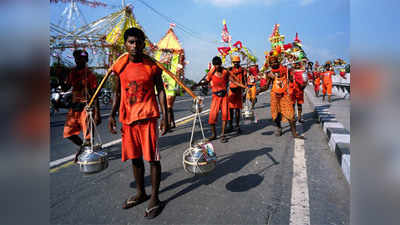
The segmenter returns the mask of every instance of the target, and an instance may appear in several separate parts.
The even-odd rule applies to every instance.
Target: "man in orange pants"
[[[325,71],[320,74],[322,75],[320,75],[323,82],[322,86],[323,90],[323,101],[325,101],[325,97],[327,93],[328,95],[328,101],[331,102],[332,88],[332,75],[336,74],[332,71],[331,65],[329,60],[325,65],[325,67],[324,65]]]
[[[300,63],[297,63],[293,66],[295,67],[293,71],[292,70],[290,86],[292,86],[292,93],[293,108],[295,109],[296,104],[297,102],[298,120],[300,123],[304,123],[304,121],[302,118],[302,104],[304,104],[304,89],[307,85],[307,81],[303,79],[303,73],[306,73],[305,72],[301,67]]]
[[[75,155],[74,162],[77,162],[79,154],[81,154],[83,150],[83,145],[90,145],[90,136],[88,128],[88,122],[87,113],[85,107],[90,98],[93,94],[97,86],[97,81],[96,76],[87,68],[88,54],[85,50],[74,50],[73,55],[75,60],[76,66],[69,75],[66,82],[67,87],[72,86],[72,102],[71,107],[68,112],[63,134],[64,138],[67,138],[79,147],[79,148]],[[98,99],[95,100],[94,120],[97,126],[101,121]],[[78,136],[82,130],[85,141],[84,141]]]
[[[247,77],[246,81],[248,89],[246,98],[250,100],[252,104],[252,109],[254,109],[256,102],[257,98],[256,97],[256,93],[257,89],[256,88],[257,74],[249,73],[247,73]]]
[[[232,131],[233,129],[233,120],[234,116],[236,117],[236,121],[237,133],[239,134],[241,133],[240,126],[240,112],[242,108],[243,104],[242,95],[243,91],[241,87],[240,87],[236,84],[232,82],[230,82],[228,99],[229,97],[229,102],[230,118],[228,128],[227,127],[227,132]],[[244,68],[240,66],[240,57],[238,56],[233,56],[232,61],[234,65],[230,70],[230,71],[237,81],[242,82],[240,83],[245,83],[245,77],[247,72]]]
[[[320,83],[320,74],[318,60],[315,65],[313,73],[314,85],[314,89],[316,97],[319,97]]]
[[[276,125],[277,129],[275,133],[276,136],[281,136],[282,134],[281,121],[288,121],[290,125],[291,131],[294,138],[299,138],[304,139],[304,137],[297,134],[294,115],[294,111],[290,94],[289,93],[288,69],[284,66],[280,64],[280,59],[276,56],[270,56],[268,60],[271,70],[267,75],[269,79],[268,83],[271,83],[272,83],[272,89],[270,95],[270,104],[271,114],[272,118]],[[257,92],[259,93],[266,90],[266,87]],[[268,84],[267,87],[270,85]]]
[[[229,119],[229,108],[227,90],[228,84],[228,80],[240,87],[245,88],[247,87],[245,86],[235,79],[234,75],[233,75],[226,69],[222,67],[222,61],[220,57],[216,56],[212,60],[213,66],[208,73],[205,82],[211,83],[212,93],[212,99],[209,116],[209,122],[212,132],[212,136],[207,140],[211,141],[216,139],[216,128],[215,126],[217,119],[219,111],[221,111],[222,126],[221,135],[221,142],[226,143],[225,131],[226,123]]]
[[[124,34],[125,47],[129,54],[122,58],[114,64],[112,69],[115,75],[116,87],[113,104],[109,121],[109,126],[110,132],[116,134],[116,125],[115,116],[119,107],[119,119],[122,124],[121,133],[122,131],[122,161],[131,160],[135,179],[137,192],[136,195],[125,200],[122,206],[125,209],[130,208],[142,203],[150,198],[149,204],[145,211],[145,218],[150,219],[155,217],[161,213],[163,204],[159,199],[159,189],[161,177],[160,151],[158,147],[159,131],[158,120],[160,116],[159,107],[162,111],[161,130],[163,135],[168,131],[169,127],[167,111],[166,97],[161,76],[162,70],[146,55],[142,52],[145,46],[145,34],[140,29],[134,28],[128,28]],[[151,196],[148,196],[145,191],[144,178],[145,169],[143,159],[150,163],[152,190]],[[155,95],[155,86],[158,94]],[[156,98],[158,96],[159,108]]]

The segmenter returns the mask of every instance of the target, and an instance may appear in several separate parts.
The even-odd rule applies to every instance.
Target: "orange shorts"
[[[315,79],[314,84],[314,89],[315,91],[319,91],[320,87],[320,80],[318,79],[319,80]]]
[[[226,121],[230,120],[228,102],[228,95],[226,95],[223,97],[219,97],[213,94],[212,97],[211,107],[210,108],[209,119],[208,123],[211,124],[216,124],[216,123],[218,116],[219,111],[221,110],[222,118],[220,118],[224,121]]]
[[[253,101],[256,97],[256,85],[252,85],[254,86],[249,87],[247,94],[247,99],[253,99]]]
[[[123,162],[130,159],[135,159],[143,157],[144,160],[149,161],[160,161],[160,155],[158,147],[158,140],[159,136],[158,125],[158,118],[153,118],[139,121],[136,121],[129,125],[125,124],[122,124],[121,132],[122,134],[122,145],[121,158]]]
[[[326,95],[326,92],[328,95],[332,95],[332,83],[326,83],[324,82],[322,86],[323,90],[323,95]]]
[[[229,97],[228,95],[229,101],[229,108],[232,109],[242,109],[243,105],[242,92],[242,88],[238,88],[236,92],[234,92],[231,90],[229,90]]]
[[[294,91],[292,95],[291,94],[293,104],[295,104],[297,101],[297,104],[304,104],[304,91],[300,89],[296,88],[295,90],[294,88]]]
[[[85,139],[89,139],[90,135],[88,131],[88,125],[87,114],[85,110],[81,111],[81,112],[70,109],[68,112],[63,134],[64,138],[67,138],[74,135],[79,135],[81,131],[83,131],[83,135]]]

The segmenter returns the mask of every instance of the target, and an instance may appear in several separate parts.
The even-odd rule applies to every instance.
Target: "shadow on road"
[[[313,112],[308,112],[310,113],[303,114],[303,121],[304,119],[305,123],[303,123],[303,132],[301,133],[305,134],[311,127],[314,123],[316,123],[315,117],[315,113]]]
[[[188,193],[194,190],[203,185],[209,185],[228,174],[235,173],[239,171],[257,157],[260,156],[265,155],[273,161],[273,164],[265,168],[258,172],[244,176],[239,177],[227,183],[226,187],[228,190],[236,192],[248,190],[257,186],[263,181],[263,176],[258,174],[262,172],[274,165],[279,164],[269,153],[272,152],[272,148],[269,147],[256,150],[250,150],[229,154],[223,158],[218,160],[216,169],[208,175],[204,176],[194,176],[177,182],[173,184],[168,186],[160,191],[161,192],[172,190],[184,185],[190,184],[189,186],[169,197],[165,202],[171,201]],[[249,184],[243,184],[240,182],[236,181],[236,179],[242,180],[246,180]]]
[[[257,131],[265,128],[268,126],[272,126],[273,124],[270,119],[259,119],[257,123],[253,123],[249,121],[243,121],[242,119],[241,125],[242,135],[247,135],[253,133]],[[239,136],[237,135],[233,135],[233,137],[235,136]]]

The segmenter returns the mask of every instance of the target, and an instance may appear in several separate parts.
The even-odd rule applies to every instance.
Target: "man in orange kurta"
[[[136,195],[125,200],[122,207],[126,209],[142,203],[150,198],[149,204],[145,211],[145,217],[149,219],[153,218],[160,214],[162,207],[162,203],[159,199],[158,195],[161,177],[160,151],[158,146],[159,132],[158,120],[160,116],[159,107],[156,98],[157,97],[163,115],[160,127],[163,135],[168,131],[169,127],[167,112],[166,98],[161,75],[162,71],[150,58],[143,53],[145,45],[145,36],[143,32],[136,28],[130,28],[124,32],[125,47],[129,54],[119,59],[114,65],[112,69],[114,73],[117,87],[114,95],[114,99],[109,122],[109,128],[111,132],[115,134],[116,123],[115,117],[119,107],[119,119],[122,124],[122,150],[121,148],[122,161],[131,160],[135,179],[137,192]],[[148,196],[145,191],[144,180],[145,169],[143,159],[150,163],[152,190],[151,196]],[[155,95],[155,86],[158,94]]]
[[[320,74],[321,78],[323,82],[322,86],[323,90],[323,101],[325,101],[325,97],[327,93],[328,95],[328,101],[331,102],[332,88],[332,75],[336,75],[335,74],[332,69],[329,61],[324,65],[325,71]]]
[[[230,117],[229,124],[226,132],[234,130],[233,129],[233,121],[234,115],[236,118],[236,123],[237,133],[239,134],[241,133],[240,126],[240,112],[243,106],[243,97],[242,99],[243,92],[243,88],[239,87],[236,83],[230,82],[229,89],[229,96],[228,94],[229,102]],[[239,56],[235,56],[231,59],[234,65],[230,70],[230,71],[236,80],[242,83],[245,83],[245,79],[247,72],[244,68],[240,66],[240,58]]]
[[[245,86],[235,79],[234,75],[232,75],[230,71],[222,67],[222,61],[220,57],[216,56],[212,60],[213,66],[208,73],[205,81],[211,84],[212,92],[212,98],[210,110],[209,115],[209,122],[212,132],[212,136],[208,140],[216,140],[216,129],[215,125],[217,120],[219,111],[221,111],[222,126],[221,135],[221,142],[226,143],[225,131],[226,123],[229,119],[229,105],[227,92],[228,80],[243,88],[247,88]]]
[[[79,148],[75,155],[74,162],[77,162],[79,154],[83,152],[83,145],[89,145],[90,141],[90,132],[88,128],[89,122],[87,112],[85,107],[91,96],[94,92],[97,86],[97,81],[96,76],[87,68],[88,54],[85,50],[75,50],[73,53],[76,65],[72,70],[67,79],[66,85],[72,88],[72,100],[71,107],[68,112],[63,134],[64,138],[67,138],[79,147]],[[101,120],[99,109],[98,99],[95,100],[94,119],[96,125],[100,124]],[[84,141],[78,136],[82,130],[85,141]]]
[[[278,57],[274,56],[269,56],[269,63],[271,70],[268,74],[269,82],[272,82],[272,89],[270,95],[270,104],[271,114],[272,118],[275,123],[277,128],[275,134],[277,137],[282,135],[281,121],[288,121],[290,125],[291,131],[294,138],[305,138],[297,134],[294,115],[294,111],[291,98],[289,91],[288,69],[284,66],[280,64]]]
[[[318,62],[316,62],[313,73],[314,85],[314,89],[316,97],[319,97],[320,83],[320,74]]]
[[[249,73],[247,73],[247,77],[246,81],[248,89],[246,98],[247,97],[251,102],[252,104],[252,109],[254,109],[256,102],[257,98],[256,97],[257,94],[256,93],[257,89],[256,88],[257,74]]]
[[[296,63],[294,66],[294,70],[292,71],[291,78],[292,78],[290,84],[292,87],[292,91],[291,95],[293,103],[294,110],[297,102],[298,120],[300,123],[304,123],[304,121],[302,118],[302,104],[304,104],[304,89],[306,86],[308,81],[304,79],[303,74],[306,72],[301,67],[300,63]]]

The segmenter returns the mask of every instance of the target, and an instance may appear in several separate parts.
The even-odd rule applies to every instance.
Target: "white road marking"
[[[300,139],[295,139],[294,144],[293,170],[292,185],[291,203],[290,216],[290,225],[310,225],[309,197],[307,177],[307,171],[305,155],[304,144],[304,140]]]
[[[52,161],[48,164],[50,164],[50,168],[52,168],[62,164],[66,162],[70,161],[74,159],[75,155],[74,154],[54,161]]]
[[[191,101],[194,99],[191,98],[189,99],[187,99],[175,101],[175,103],[183,102],[187,101]],[[207,99],[213,97],[211,96],[205,96],[204,99]]]
[[[72,154],[63,158],[52,161],[49,164],[50,168],[53,168],[60,165],[65,163],[74,159],[75,155],[76,154]],[[109,142],[107,143],[102,144],[101,148],[105,148],[121,143],[121,138]],[[191,118],[195,116],[195,114],[191,114],[191,115],[175,120],[175,123],[178,123],[187,119]],[[211,110],[210,109],[206,109],[208,110],[205,110],[201,113],[202,115],[207,113]]]

